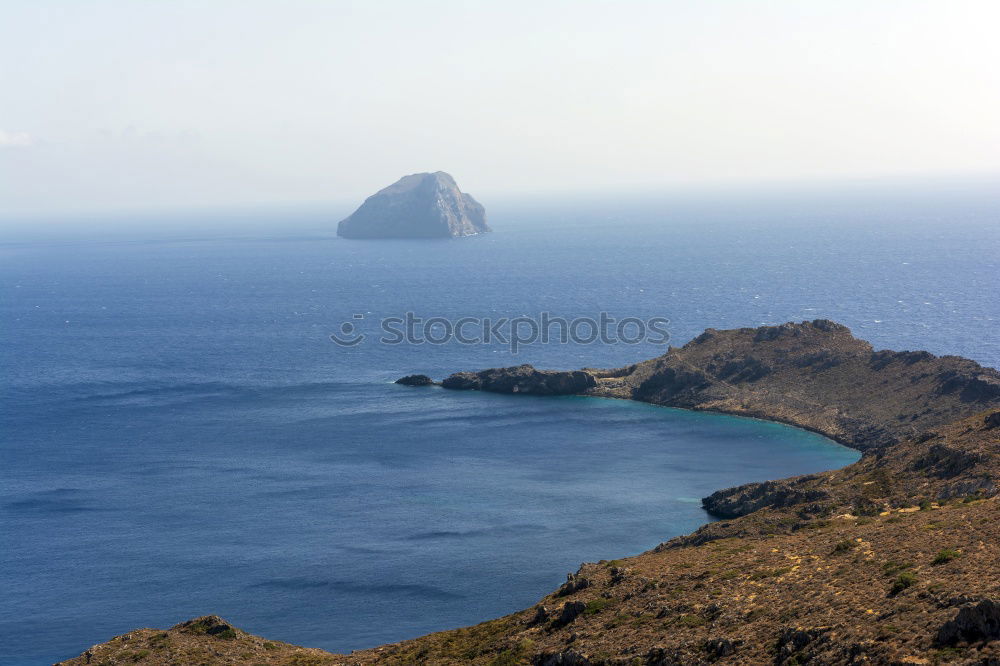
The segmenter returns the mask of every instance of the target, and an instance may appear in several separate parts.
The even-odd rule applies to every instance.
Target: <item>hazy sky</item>
[[[144,0],[4,0],[0,6],[0,213],[63,210],[359,199],[408,172],[443,169],[473,194],[855,177],[1000,172],[1000,1],[842,0],[530,1]]]

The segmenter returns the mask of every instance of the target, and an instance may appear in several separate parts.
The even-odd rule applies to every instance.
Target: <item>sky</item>
[[[446,170],[472,194],[628,190],[821,180],[1000,174],[1000,4],[994,0],[661,0],[647,1],[302,0],[4,0],[0,6],[0,214],[360,200],[406,173]]]

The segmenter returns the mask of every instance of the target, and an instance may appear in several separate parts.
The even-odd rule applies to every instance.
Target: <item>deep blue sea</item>
[[[602,198],[487,203],[494,234],[443,241],[345,241],[333,235],[341,209],[166,214],[9,225],[0,244],[2,411],[0,418],[0,664],[50,664],[138,626],[164,627],[209,612],[270,638],[343,652],[480,621],[529,606],[583,562],[638,553],[708,521],[697,499],[724,486],[844,466],[858,455],[816,435],[771,423],[598,399],[518,397],[399,387],[391,380],[414,371],[441,377],[453,371],[527,362],[549,368],[618,367],[666,351],[657,344],[529,344],[514,356],[504,344],[380,344],[379,318],[413,313],[424,318],[562,316],[668,317],[673,344],[681,344],[707,327],[728,328],[824,317],[842,322],[878,347],[962,354],[988,365],[1000,365],[1000,206],[991,194],[855,191],[761,196]],[[347,320],[370,337],[352,348],[337,346],[328,338]]]

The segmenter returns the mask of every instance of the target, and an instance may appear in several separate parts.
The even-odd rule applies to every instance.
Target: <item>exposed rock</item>
[[[526,364],[518,366],[485,370],[477,372],[459,372],[451,375],[443,380],[442,386],[447,389],[470,390],[478,390],[501,393],[517,393],[539,395],[569,395],[581,393],[596,385],[596,379],[585,371],[540,371]]]
[[[940,393],[956,395],[964,402],[986,402],[1000,398],[1000,380],[995,375],[988,373],[981,373],[971,369],[961,368],[963,369],[952,369],[941,373],[938,377],[939,385],[938,389]]]
[[[571,650],[554,653],[542,653],[535,656],[532,661],[533,666],[590,666],[592,662],[585,656],[577,652]]]
[[[990,641],[1000,639],[1000,603],[990,599],[985,599],[976,604],[972,604],[962,607],[954,619],[944,624],[940,629],[937,636],[937,642],[942,645],[952,645],[963,641],[967,642]]]
[[[990,429],[1000,427],[1000,411],[996,411],[989,414],[985,417],[984,424],[986,428]]]
[[[611,567],[609,571],[610,575],[610,585],[618,585],[627,579],[632,573],[631,569],[623,567]]]
[[[873,351],[870,344],[853,336],[848,328],[825,319],[774,326],[728,330],[709,329],[680,348],[671,348],[665,355],[616,371],[592,371],[599,384],[587,394],[644,401],[667,406],[708,410],[776,420],[813,430],[860,450],[878,449],[917,435],[938,424],[950,422],[978,412],[1000,400],[1000,372],[954,356],[937,357],[926,352]]]
[[[195,634],[202,634],[214,636],[218,635],[229,634],[236,630],[219,616],[209,615],[186,621],[172,627],[172,629],[181,632]]]
[[[422,173],[409,175],[371,196],[350,216],[339,223],[337,232],[339,236],[356,239],[462,237],[491,231],[486,222],[485,209],[469,195],[461,192],[450,174],[440,171],[433,173]]]
[[[916,461],[914,468],[925,472],[941,479],[947,479],[955,477],[971,469],[984,460],[982,455],[952,448],[942,444],[936,444],[931,446],[927,454]]]
[[[429,376],[421,374],[416,374],[412,375],[408,375],[397,379],[394,383],[407,386],[424,386],[433,385],[435,382]]]
[[[736,652],[737,643],[728,639],[717,638],[711,639],[705,642],[705,649],[711,659],[716,660],[730,656]]]
[[[793,664],[806,663],[810,656],[801,654],[806,648],[813,649],[826,640],[825,634],[830,630],[826,627],[808,629],[788,628],[783,630],[778,639],[776,646],[776,652],[775,665],[782,666]]]
[[[1000,400],[1000,372],[963,358],[910,351],[873,351],[870,344],[853,336],[848,328],[825,319],[750,329],[721,330],[709,329],[681,348],[670,348],[666,354],[622,369],[566,372],[538,371],[528,365],[453,374],[441,384],[447,388],[544,395],[581,394],[638,400],[668,406],[706,410],[771,419],[813,430],[860,450],[876,450],[922,434],[935,425],[970,416]],[[820,499],[788,495],[784,504]],[[742,515],[744,510],[727,510],[720,506],[717,515]],[[775,488],[761,489],[770,494]]]
[[[535,613],[530,617],[526,623],[529,626],[536,626],[548,622],[551,618],[551,614],[548,608],[544,605],[540,605],[535,608]]]
[[[589,579],[578,574],[571,573],[567,575],[567,582],[560,586],[554,594],[558,597],[567,596],[573,594],[589,587],[591,583]]]
[[[816,477],[802,477],[800,481],[772,481],[760,483],[752,483],[737,487],[718,491],[707,497],[702,499],[702,504],[706,511],[719,518],[733,518],[746,515],[765,507],[778,508],[802,504],[819,502],[828,499],[829,495],[824,490],[795,487]]]
[[[579,601],[572,601],[564,604],[559,615],[554,622],[557,626],[564,626],[572,622],[586,610],[586,603]]]
[[[692,662],[690,658],[679,650],[671,650],[660,647],[656,647],[650,649],[645,656],[645,661],[643,666],[691,666]]]

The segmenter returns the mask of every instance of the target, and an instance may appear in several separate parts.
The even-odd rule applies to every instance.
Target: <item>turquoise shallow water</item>
[[[317,216],[261,216],[250,230],[220,224],[213,234],[171,231],[191,219],[166,220],[164,230],[117,232],[55,242],[22,236],[0,246],[3,386],[0,582],[0,662],[14,664],[50,663],[137,626],[166,626],[200,614],[217,613],[249,631],[340,652],[479,621],[531,604],[582,562],[640,552],[708,520],[697,499],[727,485],[840,467],[858,456],[812,433],[764,422],[609,400],[488,395],[394,386],[391,380],[413,371],[440,377],[455,370],[528,362],[545,367],[619,366],[663,352],[655,345],[534,345],[513,357],[503,345],[334,346],[327,336],[358,312],[371,332],[378,318],[413,311],[426,316],[515,316],[548,310],[561,315],[667,316],[675,345],[707,328],[829,317],[847,324],[879,346],[959,353],[995,365],[999,234],[993,207],[966,205],[946,233],[937,226],[944,207],[841,205],[825,221],[759,207],[649,207],[612,213],[592,204],[574,214],[513,205],[494,214],[495,234],[458,241],[361,243],[336,240]]]

